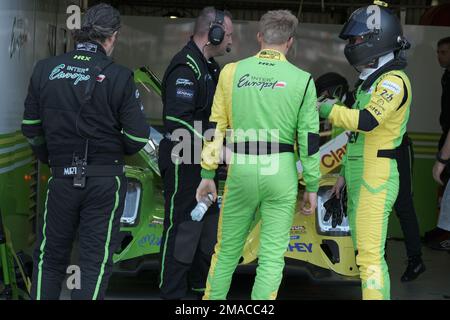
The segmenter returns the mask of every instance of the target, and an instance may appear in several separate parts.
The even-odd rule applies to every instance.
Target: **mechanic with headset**
[[[203,293],[217,234],[218,212],[217,202],[211,205],[201,222],[193,221],[190,213],[196,206],[196,189],[201,180],[200,155],[205,132],[209,129],[209,120],[214,95],[219,76],[220,68],[213,58],[231,51],[233,26],[230,13],[206,6],[201,12],[196,20],[194,34],[184,48],[174,56],[164,75],[162,88],[163,116],[165,136],[160,145],[159,154],[159,166],[164,185],[165,211],[164,230],[161,243],[161,265],[159,285],[162,299],[182,299],[191,290],[200,297]],[[181,144],[184,150],[177,151]]]
[[[403,36],[402,27],[398,18],[380,1],[375,1],[376,5],[363,7],[354,11],[340,33],[340,38],[349,41],[344,50],[345,55],[350,64],[360,73],[359,77],[362,81],[356,91],[356,101],[351,109],[336,104],[334,99],[320,100],[319,105],[321,117],[329,119],[333,125],[352,131],[347,147],[347,153],[344,159],[341,174],[333,190],[338,193],[346,182],[348,193],[348,213],[354,246],[357,251],[356,262],[359,267],[362,284],[362,299],[390,299],[390,282],[387,264],[384,257],[386,236],[389,216],[396,200],[399,189],[399,173],[397,163],[399,150],[409,117],[412,94],[409,79],[403,71],[407,67],[403,51],[409,48],[409,44]]]
[[[41,161],[49,164],[53,176],[49,179],[42,224],[34,254],[32,299],[59,299],[63,280],[70,261],[73,240],[79,229],[79,260],[81,287],[72,291],[72,299],[103,299],[112,270],[112,256],[119,243],[118,236],[127,187],[124,171],[124,154],[134,154],[144,147],[148,140],[150,129],[146,122],[131,71],[113,62],[111,57],[121,23],[119,12],[109,5],[101,4],[89,9],[85,14],[81,29],[75,32],[76,50],[38,62],[32,75],[26,100],[22,132],[28,139],[34,152]]]

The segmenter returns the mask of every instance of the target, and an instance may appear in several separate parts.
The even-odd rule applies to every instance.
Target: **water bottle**
[[[193,221],[201,221],[204,215],[213,202],[213,195],[209,192],[208,195],[200,200],[194,209],[192,210],[191,215]]]

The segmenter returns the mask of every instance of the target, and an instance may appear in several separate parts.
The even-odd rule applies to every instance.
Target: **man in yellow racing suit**
[[[388,269],[385,259],[385,244],[389,215],[396,200],[399,188],[399,176],[396,159],[409,117],[411,100],[411,86],[407,75],[402,71],[406,66],[402,51],[410,46],[403,37],[401,25],[396,16],[390,10],[374,5],[380,13],[381,23],[370,30],[367,22],[371,11],[366,7],[358,9],[353,13],[341,32],[340,37],[350,42],[345,49],[345,54],[351,65],[360,70],[361,83],[357,90],[355,103],[351,109],[334,104],[332,100],[324,100],[319,103],[321,118],[328,118],[333,125],[352,131],[347,147],[347,153],[344,159],[340,177],[333,190],[337,195],[346,182],[348,193],[348,213],[352,237],[357,254],[356,261],[360,271],[363,299],[390,299],[390,283]]]

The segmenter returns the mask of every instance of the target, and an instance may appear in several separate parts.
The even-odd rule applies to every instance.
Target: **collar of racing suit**
[[[284,54],[274,49],[262,49],[256,56],[257,58],[266,59],[278,60],[282,61],[286,61],[286,58]]]
[[[390,71],[397,70],[401,70],[405,69],[407,65],[407,61],[404,59],[400,57],[395,57],[394,59],[390,60],[370,74],[365,81],[360,79],[359,82],[362,83],[361,88],[363,91],[367,91],[380,76],[385,73]]]
[[[187,45],[188,48],[195,54],[195,58],[200,59],[205,66],[207,67],[209,72],[214,74],[217,73],[219,66],[215,60],[214,58],[209,58],[211,59],[207,60],[200,49],[194,41],[192,35]]]
[[[359,78],[359,79],[364,80],[366,80],[368,77],[379,69],[381,68],[390,61],[394,59],[395,57],[393,52],[391,52],[387,54],[378,58],[378,64],[377,68],[364,68],[361,72]]]

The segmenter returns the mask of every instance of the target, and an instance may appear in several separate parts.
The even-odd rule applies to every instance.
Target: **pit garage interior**
[[[83,12],[89,7],[102,2],[111,4],[121,12],[123,24],[113,56],[115,61],[135,71],[146,68],[160,80],[173,55],[185,45],[193,31],[194,20],[203,7],[209,6],[229,10],[233,17],[234,30],[232,52],[217,59],[221,66],[259,52],[256,40],[259,19],[267,10],[288,9],[300,20],[293,47],[286,57],[294,64],[312,74],[314,78],[331,71],[345,75],[352,89],[359,76],[348,63],[343,53],[345,43],[337,37],[341,27],[355,9],[370,4],[370,1],[352,0],[337,1],[269,0],[210,1],[92,0],[73,1],[39,0],[2,0],[0,4],[0,28],[7,31],[0,34],[0,65],[9,79],[0,79],[0,94],[4,99],[0,112],[0,211],[3,220],[5,239],[11,243],[15,254],[11,261],[18,279],[26,270],[18,270],[17,256],[25,268],[29,269],[31,253],[36,239],[36,225],[42,217],[48,169],[34,158],[19,132],[25,96],[33,67],[38,60],[72,50],[74,43],[66,24],[69,15],[66,9],[73,4],[79,6]],[[408,129],[414,147],[413,194],[421,237],[436,226],[439,214],[438,199],[438,187],[431,175],[440,134],[439,116],[441,108],[441,79],[443,72],[436,59],[436,44],[439,39],[450,36],[450,1],[424,0],[386,1],[397,14],[403,25],[405,35],[412,45],[408,53],[408,65],[406,72],[410,78],[414,95]],[[150,183],[152,195],[145,198],[158,204],[143,204],[144,196],[136,185],[128,209],[132,211],[123,221],[123,248],[134,243],[134,248],[117,253],[115,260],[116,264],[105,299],[159,299],[156,257],[159,253],[162,216],[160,182]],[[287,251],[289,256],[278,298],[284,300],[361,300],[360,282],[335,270],[337,260],[329,259],[326,264],[315,263],[314,259],[304,258],[310,241],[301,231],[297,242],[291,242]],[[438,251],[423,245],[422,250],[426,271],[412,282],[401,282],[400,278],[406,267],[407,260],[402,230],[396,214],[392,213],[389,222],[386,256],[391,278],[391,299],[396,300],[450,300],[450,249]],[[157,91],[142,81],[137,81],[148,122],[158,131],[162,125],[162,103]],[[233,278],[229,299],[249,299],[255,270],[252,264],[240,266]],[[335,150],[323,161],[331,168],[339,161],[339,150]],[[132,159],[130,163],[136,167],[148,165],[146,170],[153,171],[154,167],[145,161]],[[64,285],[61,299],[70,299],[70,290]],[[134,231],[135,225],[143,223],[145,217],[148,228]],[[19,280],[10,288],[19,287],[26,292],[26,284]],[[76,244],[73,251],[73,264],[78,260]],[[0,291],[5,295],[5,287],[0,280]],[[314,243],[314,248],[320,249],[321,243]],[[256,249],[248,245],[249,254]],[[297,228],[303,228],[304,224],[298,223]],[[325,251],[322,256],[330,258]]]

